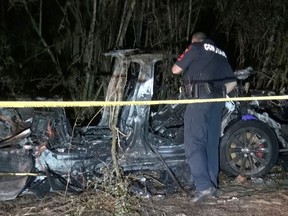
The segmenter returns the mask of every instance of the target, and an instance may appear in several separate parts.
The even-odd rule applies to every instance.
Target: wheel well
[[[224,135],[226,131],[235,124],[237,124],[242,121],[243,122],[253,121],[257,122],[265,127],[269,128],[271,131],[275,136],[278,142],[279,149],[281,147],[285,148],[285,147],[281,142],[279,139],[279,137],[277,133],[276,133],[274,129],[264,122],[263,122],[260,120],[248,119],[250,120],[237,119],[233,119],[233,120],[229,122],[227,126],[224,128],[223,133]]]

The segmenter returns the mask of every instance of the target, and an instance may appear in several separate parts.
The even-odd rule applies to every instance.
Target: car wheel
[[[272,129],[263,123],[255,120],[249,121],[238,121],[232,125],[227,128],[220,142],[220,167],[223,172],[231,176],[241,175],[246,176],[261,176],[267,174],[272,168],[277,160],[279,151],[279,147],[277,138]]]

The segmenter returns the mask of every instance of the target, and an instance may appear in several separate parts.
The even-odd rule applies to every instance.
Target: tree
[[[220,15],[217,28],[218,31],[223,32],[227,39],[236,48],[234,55],[238,56],[237,67],[244,67],[252,65],[257,74],[254,80],[254,86],[258,89],[280,90],[287,85],[287,79],[288,69],[287,65],[288,59],[287,55],[288,51],[288,39],[287,35],[288,17],[286,10],[288,2],[280,0],[270,1],[271,0],[257,1],[234,1],[222,0],[217,2],[217,7],[215,7],[215,13]]]

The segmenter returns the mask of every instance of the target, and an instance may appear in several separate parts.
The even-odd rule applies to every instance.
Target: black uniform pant
[[[224,102],[211,103],[201,103],[189,104],[187,105],[184,117],[184,141],[186,157],[189,164],[194,182],[195,183],[196,191],[200,191],[205,190],[212,186],[218,188],[219,158],[219,143],[221,128],[221,121],[222,111],[224,107]]]

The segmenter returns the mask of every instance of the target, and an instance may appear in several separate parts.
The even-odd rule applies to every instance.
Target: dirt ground
[[[103,192],[88,191],[78,195],[65,195],[62,193],[52,193],[47,196],[40,198],[33,195],[21,195],[16,200],[0,202],[0,215],[11,215],[15,216],[26,215],[118,215],[147,215],[188,216],[192,215],[203,216],[207,215],[211,216],[236,215],[266,216],[277,215],[288,215],[288,173],[282,171],[278,173],[274,173],[263,178],[241,179],[229,178],[223,175],[220,176],[219,199],[208,199],[201,203],[192,205],[191,200],[193,192],[185,191],[175,193],[169,196],[155,196],[148,198],[130,198],[128,199],[124,197],[117,199]],[[114,209],[118,204],[118,214]],[[121,205],[125,206],[125,210],[121,211]]]
[[[219,199],[210,199],[198,204],[193,204],[189,201],[192,199],[188,196],[184,196],[174,195],[168,198],[154,202],[149,206],[154,206],[155,210],[151,211],[151,215],[161,215],[160,212],[164,215],[176,215],[180,216],[199,215],[219,216],[226,215],[251,215],[255,216],[288,215],[288,181],[283,179],[280,180],[276,179],[272,180],[267,178],[268,179],[254,179],[255,183],[249,180],[244,184],[232,181],[228,183],[222,182],[221,187],[219,190]]]

